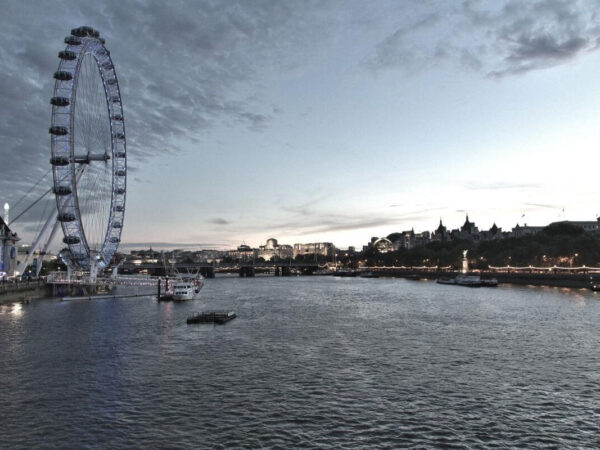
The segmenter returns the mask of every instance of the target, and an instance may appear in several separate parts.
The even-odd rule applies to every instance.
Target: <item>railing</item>
[[[93,281],[88,273],[76,272],[69,277],[67,273],[63,272],[52,272],[46,277],[46,284],[88,285],[107,286],[113,286],[117,285],[122,286],[156,286],[159,281],[164,279],[160,277],[139,275],[120,275],[115,278],[111,277],[96,277],[95,281]]]

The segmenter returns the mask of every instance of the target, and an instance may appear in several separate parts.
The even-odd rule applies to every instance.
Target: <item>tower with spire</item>
[[[433,232],[432,240],[440,241],[444,242],[448,239],[448,235],[447,228],[443,225],[442,221],[441,217],[438,228]]]

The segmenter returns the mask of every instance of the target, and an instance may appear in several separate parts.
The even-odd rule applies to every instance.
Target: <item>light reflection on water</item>
[[[101,447],[196,447],[203,446],[361,447],[438,446],[598,446],[597,427],[599,417],[600,377],[599,333],[600,307],[596,293],[578,290],[505,286],[494,289],[471,289],[425,281],[317,277],[244,279],[230,278],[207,280],[198,301],[183,303],[158,303],[151,297],[132,300],[106,300],[71,302],[44,301],[0,306],[0,365],[3,369],[0,411],[3,421],[2,446]],[[186,316],[201,309],[233,309],[239,317],[225,326],[187,326]]]
[[[15,303],[0,304],[0,315],[7,314],[11,315],[15,317],[19,317],[22,316],[23,312],[23,307],[22,303],[18,302],[13,302]]]

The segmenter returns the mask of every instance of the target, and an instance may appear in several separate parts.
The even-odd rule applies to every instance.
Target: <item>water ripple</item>
[[[0,413],[3,419],[1,447],[219,448],[334,448],[595,447],[600,446],[597,430],[600,417],[600,373],[599,334],[600,304],[591,292],[507,288],[472,290],[404,280],[349,280],[316,278],[209,279],[199,301],[181,304],[158,304],[150,297],[133,301],[37,302],[19,307],[19,315],[9,306],[0,307],[1,374]],[[235,309],[239,318],[222,327],[185,325],[188,313],[203,308]]]

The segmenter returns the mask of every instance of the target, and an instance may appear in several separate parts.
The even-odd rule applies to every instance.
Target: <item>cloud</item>
[[[302,60],[310,60],[317,42],[323,41],[329,30],[325,25],[335,5],[317,8],[313,2],[248,2],[209,0],[193,2],[151,0],[144,2],[58,0],[51,4],[40,0],[27,2],[4,1],[0,32],[0,105],[0,139],[3,143],[0,158],[0,192],[8,193],[8,201],[14,201],[22,187],[30,187],[49,163],[50,100],[54,86],[52,75],[58,65],[57,53],[64,48],[63,39],[73,27],[88,24],[99,30],[111,54],[119,80],[122,95],[130,161],[147,161],[155,156],[176,153],[181,142],[198,142],[217,126],[240,127],[259,132],[268,128],[281,109],[266,98],[267,87],[263,86],[260,74],[266,69],[290,70]],[[36,31],[23,34],[24,29]]]
[[[120,245],[120,250],[145,249],[151,248],[164,250],[181,249],[191,250],[214,249],[225,248],[232,245],[229,243],[192,243],[170,242],[125,242]]]
[[[444,63],[458,64],[471,70],[479,71],[492,78],[514,75],[563,64],[583,54],[598,50],[600,39],[600,27],[597,20],[600,13],[600,4],[592,1],[555,0],[541,1],[504,0],[494,2],[472,1],[438,3],[436,12],[431,12],[430,5],[426,4],[411,9],[412,14],[405,14],[409,18],[375,46],[372,53],[363,64],[374,71],[399,69],[409,73]]]
[[[230,222],[222,218],[214,218],[207,221],[210,223],[218,225],[228,225]]]
[[[440,208],[430,208],[399,213],[392,215],[371,211],[359,212],[345,212],[341,213],[329,210],[315,209],[308,210],[303,208],[298,209],[290,208],[286,211],[292,213],[278,221],[274,220],[264,221],[245,225],[239,232],[249,233],[254,231],[284,235],[316,235],[342,231],[347,231],[386,226],[401,228],[407,223],[431,218],[429,212],[444,209]],[[312,203],[311,200],[305,203]]]
[[[545,187],[539,183],[518,182],[496,181],[491,182],[472,182],[465,184],[466,188],[476,190],[502,190],[525,189],[536,189]]]
[[[564,207],[561,205],[545,204],[537,203],[524,203],[524,205],[538,208],[542,208],[557,209],[559,210]]]
[[[375,48],[374,55],[363,63],[368,67],[376,70],[399,67],[412,70],[426,65],[433,55],[428,53],[423,47],[419,47],[415,42],[417,36],[421,37],[421,33],[432,29],[440,20],[440,15],[435,12],[424,12],[422,16],[417,19],[403,25],[397,29],[390,35],[379,43]]]

